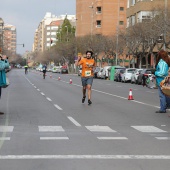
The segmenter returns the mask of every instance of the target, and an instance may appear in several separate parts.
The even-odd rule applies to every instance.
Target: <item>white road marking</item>
[[[35,85],[34,88],[37,88]]]
[[[134,102],[145,105],[150,106],[157,108],[161,108],[158,106],[156,106],[145,103],[139,101],[133,100],[130,101]]]
[[[103,140],[128,140],[128,138],[124,137],[97,137],[98,139]]]
[[[56,104],[53,105],[59,110],[64,110]]]
[[[46,94],[42,93],[40,94],[44,95]]]
[[[0,126],[0,132],[13,132],[14,126]]]
[[[0,137],[1,142],[2,140],[7,141],[5,140],[10,140],[10,137]]]
[[[151,133],[162,132],[167,132],[154,126],[130,126],[137,130],[143,132]]]
[[[10,160],[8,159],[17,160],[26,160],[31,159],[29,160],[38,159],[103,159],[108,160],[112,159],[127,160],[131,159],[132,160],[165,160],[170,160],[170,155],[0,155],[0,159],[3,160]]]
[[[112,96],[123,99],[127,100],[127,98],[120,96],[108,93],[101,91],[93,89],[91,90],[104,94],[111,96]],[[154,107],[157,108],[159,108],[159,106],[156,106],[145,103],[139,101],[133,100],[131,100],[131,102],[135,102],[141,104]]]
[[[42,132],[56,132],[60,131],[64,132],[65,130],[60,126],[39,126],[39,131]]]
[[[165,127],[167,125],[160,125]]]
[[[68,117],[68,118],[71,122],[77,126],[81,127],[79,126],[81,126],[76,120],[71,117]]]
[[[46,99],[49,101],[53,101],[51,99],[47,97]]]
[[[40,91],[40,89],[37,89],[37,91]]]
[[[93,125],[95,126],[85,126],[87,129],[93,132],[117,132],[113,130],[109,127],[107,126],[99,126]]]
[[[70,138],[66,137],[40,137],[40,140],[68,140]]]
[[[155,137],[156,139],[161,140],[170,140],[170,137]]]

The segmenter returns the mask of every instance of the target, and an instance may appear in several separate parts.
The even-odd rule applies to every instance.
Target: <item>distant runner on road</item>
[[[82,103],[86,102],[85,101],[86,95],[86,88],[88,91],[88,105],[92,104],[91,97],[91,89],[93,81],[94,73],[94,69],[96,66],[95,60],[92,58],[93,52],[91,51],[86,51],[86,58],[81,58],[79,55],[76,65],[80,66],[81,64],[82,66],[82,70],[81,79],[83,88],[82,90],[83,94]]]
[[[28,65],[26,65],[24,66],[25,70],[25,74],[28,74]]]
[[[45,75],[46,75],[47,68],[46,63],[45,66],[44,64],[42,68],[43,74],[43,79],[45,79]]]

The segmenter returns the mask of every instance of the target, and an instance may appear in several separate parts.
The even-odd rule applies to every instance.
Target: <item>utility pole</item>
[[[118,61],[118,53],[119,39],[119,21],[120,11],[119,13],[120,9],[120,0],[118,0],[118,19],[117,23],[116,36],[116,64],[115,62],[116,66],[118,64],[117,59]]]
[[[164,44],[163,49],[166,50],[166,28],[167,24],[166,26],[167,22],[166,24],[167,18],[167,0],[165,0],[165,5],[164,14],[165,12],[164,17],[165,18],[164,25]]]
[[[91,16],[91,38],[92,40],[93,30],[93,17],[94,13],[93,9],[94,11],[93,3],[92,1],[92,5],[88,7],[92,9]]]

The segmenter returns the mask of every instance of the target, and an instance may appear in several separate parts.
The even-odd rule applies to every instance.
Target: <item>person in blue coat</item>
[[[1,56],[3,55],[0,55],[0,98],[1,96],[1,90],[2,86],[4,86],[6,82],[6,76],[5,69],[8,69],[9,67],[9,63],[7,59],[7,56],[5,55]]]
[[[166,113],[167,106],[168,107],[170,107],[170,98],[164,95],[161,89],[160,84],[162,80],[164,80],[165,77],[168,76],[168,72],[170,64],[170,60],[167,52],[163,50],[162,50],[158,53],[156,63],[156,69],[155,73],[156,79],[156,84],[158,88],[158,90],[160,101],[160,109],[155,113]]]

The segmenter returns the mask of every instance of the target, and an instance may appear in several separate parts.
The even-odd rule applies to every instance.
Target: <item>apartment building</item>
[[[127,0],[80,0],[76,0],[76,21],[77,19],[76,26],[76,36],[82,36],[90,34],[93,35],[112,35],[116,34],[118,30],[127,28],[126,27],[126,16]]]
[[[127,0],[127,28],[141,22],[149,21],[152,19],[153,15],[153,11],[155,11],[155,14],[157,14],[157,10],[160,9],[164,12],[166,12],[166,10],[170,8],[170,0]],[[155,64],[154,57],[151,53],[148,58],[148,64],[152,67],[154,67]],[[145,67],[146,63],[145,58],[142,58],[142,67]],[[153,51],[155,53],[157,53],[158,50],[156,46]],[[137,65],[140,63],[139,58],[137,61]]]
[[[9,52],[13,54],[16,54],[16,27],[12,25],[8,24],[6,24],[4,25],[3,36],[3,48],[5,53]]]
[[[59,28],[62,24],[65,18],[67,17],[67,18],[74,27],[75,25],[76,19],[75,15],[61,15],[57,17],[58,16],[53,15],[50,13],[46,13],[45,17],[42,20],[39,24],[37,30],[35,32],[34,36],[34,40],[33,51],[42,51],[42,52],[50,48],[51,48],[51,46],[55,45],[57,40],[57,32]]]
[[[164,11],[167,7],[168,10],[170,7],[170,1],[168,0],[127,0],[127,27],[132,26],[139,22],[143,22],[143,21],[151,19],[152,13],[153,10],[156,9],[161,9],[161,7]]]

